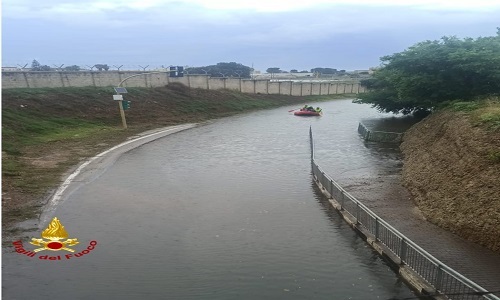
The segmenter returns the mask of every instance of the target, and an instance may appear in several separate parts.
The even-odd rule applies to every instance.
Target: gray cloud
[[[159,66],[168,64],[198,66],[225,61],[233,61],[257,67],[262,70],[274,66],[284,69],[310,69],[316,67],[332,67],[342,69],[361,69],[378,65],[381,56],[401,51],[419,41],[439,38],[445,35],[469,36],[473,37],[495,34],[500,10],[479,11],[458,9],[450,10],[437,10],[399,6],[325,5],[284,12],[255,12],[251,10],[208,10],[194,3],[155,1],[141,1],[145,6],[138,8],[138,1],[118,1],[113,5],[93,1],[61,3],[55,0],[40,2],[17,0],[4,2],[3,35],[3,65],[23,64],[37,58],[44,64],[75,64],[80,65],[102,63],[125,65],[135,69],[139,65]]]

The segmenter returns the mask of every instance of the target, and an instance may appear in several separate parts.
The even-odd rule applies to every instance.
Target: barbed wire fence
[[[67,67],[74,67],[75,65],[66,66],[65,64],[51,64],[54,66],[47,70],[32,70],[31,64],[16,64],[16,66],[12,67],[8,65],[2,65],[2,72],[60,72],[108,72],[112,71],[125,72],[145,72],[166,71],[170,70],[170,67],[179,67],[174,65],[144,65],[115,65],[117,64],[109,65],[104,64],[86,65],[82,65],[77,69]],[[235,78],[242,78],[242,72],[238,72],[228,72],[213,74],[210,77]],[[199,71],[199,67],[192,67],[197,71],[190,70],[188,66],[184,66],[183,72],[185,75],[211,75],[205,71]],[[106,69],[102,67],[106,65]]]
[[[64,71],[68,70],[68,68],[76,66],[80,68],[79,71],[98,71],[98,66],[106,66],[108,67],[107,71],[142,71],[142,72],[168,69],[169,67],[173,67],[178,65],[168,65],[164,64],[160,65],[146,64],[95,64],[92,65],[88,64],[75,65],[77,64],[69,64],[51,63],[50,70],[53,71]],[[2,70],[21,71],[28,71],[32,69],[31,67],[32,63],[31,62],[27,63],[2,63]],[[184,66],[185,69],[190,67],[188,66]],[[40,65],[49,66],[42,63]],[[100,71],[106,71],[101,69]]]
[[[156,65],[144,64],[146,65],[139,64],[135,65],[131,64],[97,64],[91,65],[87,64],[79,65],[70,65],[53,63],[51,67],[47,65],[41,65],[44,66],[50,67],[50,70],[44,70],[43,71],[70,72],[105,72],[109,71],[128,72],[145,72],[152,71],[150,72],[159,71],[170,70],[170,67],[180,67],[177,65]],[[32,70],[31,65],[33,63],[26,63],[22,64],[19,63],[15,64],[2,64],[2,71],[22,71],[26,72],[33,71],[42,71],[40,70]],[[190,68],[199,69],[198,67],[183,66],[185,75],[207,75],[207,71],[195,71],[197,72],[190,71]],[[241,77],[241,72],[234,72],[218,73],[225,77]]]

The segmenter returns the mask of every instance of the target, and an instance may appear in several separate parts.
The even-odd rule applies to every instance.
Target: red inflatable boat
[[[299,116],[321,116],[321,113],[319,112],[314,111],[306,110],[301,109],[294,112],[294,115]]]

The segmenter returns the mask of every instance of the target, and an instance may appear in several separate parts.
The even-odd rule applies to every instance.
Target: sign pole
[[[124,130],[125,129],[127,129],[127,125],[126,121],[125,114],[123,106],[123,97],[120,93],[120,92],[124,93],[128,93],[127,92],[125,88],[116,87],[115,90],[117,94],[115,95],[113,95],[113,100],[117,100],[119,107],[121,117]]]
[[[118,103],[123,126],[124,129],[127,129],[127,126],[125,114],[123,107],[123,97],[120,93],[128,93],[125,87],[121,87],[122,84],[127,80],[134,77],[139,76],[154,74],[166,73],[175,72],[176,76],[174,77],[183,77],[183,71],[184,71],[183,67],[179,66],[174,68],[176,69],[175,70],[171,70],[158,72],[146,72],[132,75],[127,77],[120,81],[120,82],[117,87],[113,87],[117,95],[113,95],[113,100],[116,100]],[[168,76],[167,78],[167,83],[168,81]]]
[[[124,130],[125,129],[127,129],[127,126],[125,114],[123,107],[123,100],[120,100],[118,101],[120,112],[121,117]]]

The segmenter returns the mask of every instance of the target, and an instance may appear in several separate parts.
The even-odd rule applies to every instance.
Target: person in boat
[[[315,112],[315,109],[311,106],[307,106],[307,110],[306,108],[307,111]]]
[[[323,110],[319,107],[317,107],[315,111],[319,113],[323,112],[321,111]]]

